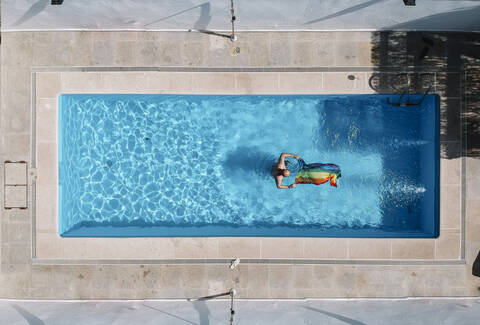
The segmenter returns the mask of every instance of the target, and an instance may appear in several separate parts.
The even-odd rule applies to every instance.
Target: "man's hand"
[[[296,155],[294,157],[298,160],[300,160],[300,156]]]
[[[294,188],[295,188],[297,184],[295,183],[290,185],[289,184],[289,189]]]

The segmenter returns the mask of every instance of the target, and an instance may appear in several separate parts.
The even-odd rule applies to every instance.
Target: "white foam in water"
[[[395,147],[414,146],[420,146],[429,144],[429,142],[424,140],[404,140],[394,139],[390,144]]]

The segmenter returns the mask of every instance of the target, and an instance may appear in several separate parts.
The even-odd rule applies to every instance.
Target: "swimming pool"
[[[438,237],[439,226],[439,127],[438,96],[428,95],[420,106],[395,107],[387,104],[386,95],[298,95],[265,96],[213,95],[120,95],[62,94],[59,98],[58,129],[59,196],[58,200],[59,232],[61,236],[72,237],[183,236],[288,236],[323,237]],[[296,189],[278,190],[271,175],[271,167],[282,151],[297,154],[307,162],[335,163],[341,167],[342,174],[337,188],[327,185],[298,185]],[[298,164],[291,158],[289,168],[294,171]],[[291,175],[284,183],[294,182]]]

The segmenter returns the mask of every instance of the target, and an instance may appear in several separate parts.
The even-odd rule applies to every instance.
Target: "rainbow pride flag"
[[[337,179],[341,177],[341,171],[339,166],[334,164],[324,164],[320,163],[306,164],[303,160],[299,160],[300,168],[296,175],[295,184],[311,184],[320,185],[325,183],[329,180],[331,186],[337,187]]]

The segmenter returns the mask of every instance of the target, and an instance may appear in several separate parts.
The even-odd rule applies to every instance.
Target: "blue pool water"
[[[386,95],[223,96],[185,95],[76,95],[64,94],[59,97],[59,231],[62,236],[282,236],[389,237],[438,237],[439,116],[437,95],[428,95],[421,106],[396,107],[386,104]],[[341,166],[342,174],[337,188],[327,185],[300,185],[290,190],[277,190],[270,169],[281,152],[297,153],[308,163],[333,163]],[[289,167],[294,171],[297,166],[296,159],[290,159]],[[291,175],[284,183],[289,184],[295,179]]]

